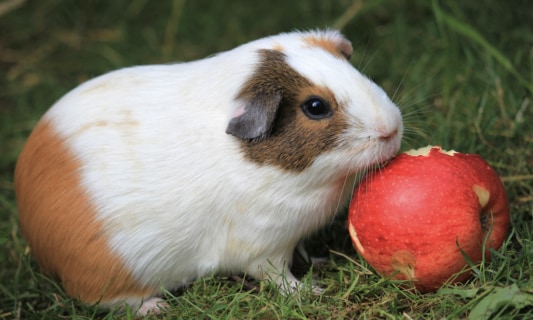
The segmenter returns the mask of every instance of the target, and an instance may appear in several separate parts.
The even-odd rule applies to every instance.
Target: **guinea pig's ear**
[[[353,52],[353,48],[351,42],[345,39],[342,40],[344,41],[339,42],[337,48],[340,53],[346,60],[350,60]]]
[[[226,133],[245,140],[261,140],[267,137],[270,133],[279,108],[284,97],[284,92],[291,91],[287,89],[295,81],[290,69],[285,60],[285,56],[282,52],[275,50],[262,49],[257,52],[260,59],[253,74],[244,84],[234,100],[236,104],[236,108],[233,113],[226,129]]]
[[[237,102],[243,104],[236,109],[226,129],[226,133],[233,135],[239,138],[248,140],[257,139],[262,139],[268,136],[270,132],[280,104],[282,100],[282,93],[278,91],[266,92],[258,93],[249,97],[243,97]]]

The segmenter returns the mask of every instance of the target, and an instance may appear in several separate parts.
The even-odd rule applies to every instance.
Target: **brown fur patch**
[[[250,99],[260,94],[269,96],[268,91],[282,92],[282,99],[271,129],[270,135],[263,140],[242,141],[241,145],[247,159],[259,164],[276,166],[291,171],[299,172],[307,169],[318,155],[332,149],[337,145],[340,134],[347,126],[347,117],[339,109],[340,107],[329,89],[315,85],[290,67],[286,62],[283,53],[270,50],[262,50],[260,53],[262,57],[262,61],[254,74],[244,86],[238,97],[240,99]],[[334,115],[330,118],[318,120],[311,120],[302,112],[301,105],[311,96],[320,97],[330,104]]]
[[[91,304],[100,301],[104,302],[123,297],[145,297],[154,292],[154,288],[143,288],[137,285],[131,274],[125,267],[121,259],[111,252],[107,242],[107,238],[102,231],[102,223],[95,220],[95,210],[81,186],[78,169],[80,164],[55,132],[49,123],[41,121],[36,127],[27,142],[19,158],[15,173],[15,185],[20,221],[23,233],[31,248],[34,256],[44,272],[59,280],[69,295]]]
[[[347,40],[341,37],[337,38],[328,37],[324,35],[311,35],[304,38],[304,42],[313,47],[319,47],[329,52],[334,56],[343,58],[349,60],[351,56],[353,51],[351,43]]]

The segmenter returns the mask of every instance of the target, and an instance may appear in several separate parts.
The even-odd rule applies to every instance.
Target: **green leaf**
[[[468,289],[456,288],[450,287],[452,288],[442,288],[438,290],[437,294],[440,295],[448,295],[450,294],[458,296],[462,298],[475,298],[478,294],[480,290],[477,288]]]
[[[503,287],[495,287],[476,304],[469,314],[469,319],[474,320],[488,319],[497,311],[501,308],[507,306],[512,306],[518,309],[520,309],[526,306],[533,306],[533,295],[523,292],[515,283],[514,285]]]

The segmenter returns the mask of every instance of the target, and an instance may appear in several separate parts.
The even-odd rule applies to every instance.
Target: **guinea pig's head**
[[[252,73],[242,86],[235,99],[235,105],[226,132],[238,138],[246,159],[261,165],[269,165],[297,173],[313,168],[325,174],[349,175],[390,158],[399,150],[403,129],[402,118],[399,108],[392,102],[381,88],[357,71],[348,61],[352,51],[351,43],[336,31],[328,31],[299,32],[284,34],[264,39],[256,46],[252,46],[257,62]]]

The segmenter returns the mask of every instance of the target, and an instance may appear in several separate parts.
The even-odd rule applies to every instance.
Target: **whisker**
[[[400,89],[406,78],[409,72],[407,68],[403,75],[394,92],[391,97],[391,100],[395,101],[396,96],[400,90]]]
[[[366,74],[368,67],[376,55],[378,51],[373,51],[373,52],[367,60],[363,66],[360,64],[365,60],[367,52],[368,44],[364,46],[364,48],[363,55],[359,61],[358,70],[364,74]]]

